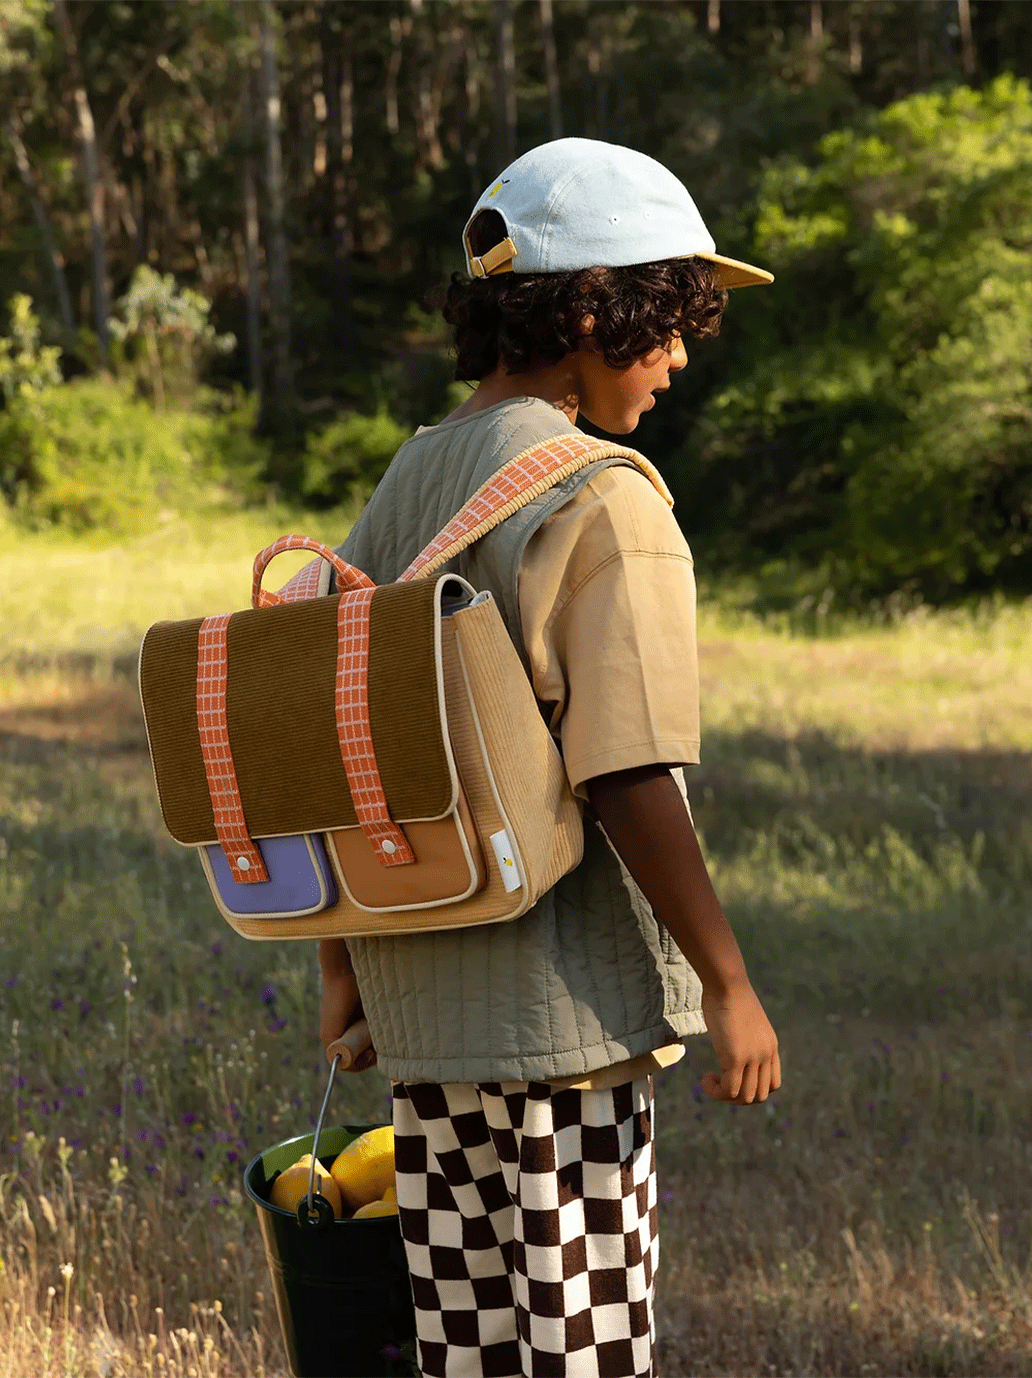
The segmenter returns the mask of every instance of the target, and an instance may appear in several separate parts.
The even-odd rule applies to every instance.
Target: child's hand
[[[746,980],[728,992],[715,995],[703,990],[702,1009],[712,1043],[722,1069],[722,1076],[707,1071],[701,1079],[702,1088],[711,1099],[742,1105],[765,1101],[769,1092],[778,1090],[782,1082],[777,1037],[750,983]]]
[[[326,1049],[327,1059],[331,1064],[337,1052],[342,1053],[339,1069],[362,1073],[377,1064],[377,1054],[372,1045],[367,1021],[364,1016],[357,984],[349,963],[329,965],[325,962],[322,966],[322,987],[320,1017],[320,1039]]]

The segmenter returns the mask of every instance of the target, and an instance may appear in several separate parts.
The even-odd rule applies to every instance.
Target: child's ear
[[[593,333],[595,322],[594,315],[588,314],[581,318],[579,329],[579,333],[582,337],[589,336]]]

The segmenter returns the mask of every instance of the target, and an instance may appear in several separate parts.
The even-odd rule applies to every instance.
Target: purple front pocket
[[[337,887],[321,836],[313,833],[255,840],[269,875],[268,881],[243,884],[234,881],[220,844],[209,844],[201,849],[202,864],[216,899],[224,910],[233,915],[257,917],[291,917],[315,913],[337,903]]]

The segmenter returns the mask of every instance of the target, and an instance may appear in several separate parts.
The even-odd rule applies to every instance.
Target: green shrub
[[[170,403],[189,403],[197,390],[201,370],[215,355],[229,353],[237,344],[233,334],[218,335],[208,320],[212,305],[207,297],[193,289],[178,286],[172,274],[161,275],[145,264],[135,270],[128,292],[115,304],[119,314],[108,322],[119,360],[142,394],[147,395],[159,411]]]
[[[251,407],[224,405],[219,409],[155,412],[148,404],[132,395],[128,385],[97,379],[83,379],[41,390],[0,412],[0,487],[18,523],[30,528],[61,526],[76,531],[106,529],[118,532],[155,520],[162,510],[190,511],[226,498],[228,490],[244,499],[253,497],[267,461],[264,445],[250,437]]]
[[[770,559],[823,566],[831,584],[851,597],[908,589],[935,600],[990,586],[1028,588],[1032,533],[1032,91],[1027,83],[1002,77],[984,88],[915,95],[823,139],[816,167],[785,158],[768,168],[760,200],[755,253],[777,275],[774,287],[750,304],[749,366],[711,398],[702,426],[681,461],[696,487],[684,505],[698,515],[706,502],[721,500],[731,556],[748,547]]]
[[[411,433],[383,411],[372,417],[352,413],[339,418],[309,438],[303,456],[302,494],[308,499],[320,503],[333,504],[353,496],[368,497],[398,449]]]

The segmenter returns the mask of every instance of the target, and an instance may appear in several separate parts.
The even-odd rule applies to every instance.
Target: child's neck
[[[564,359],[556,365],[519,374],[508,374],[500,366],[481,380],[472,394],[444,419],[450,422],[497,405],[502,402],[523,397],[541,398],[565,413],[571,423],[576,423],[579,407],[579,381],[568,360]]]

